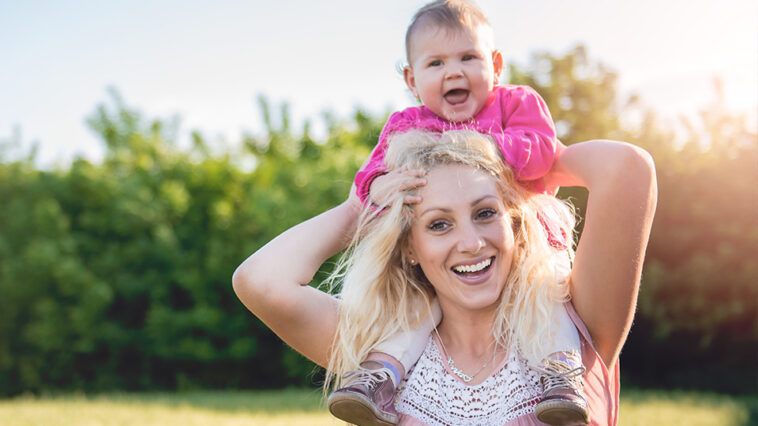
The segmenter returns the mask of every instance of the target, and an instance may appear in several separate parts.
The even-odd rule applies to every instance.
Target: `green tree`
[[[534,53],[526,67],[513,63],[508,64],[509,83],[527,85],[535,88],[545,100],[555,123],[559,139],[566,145],[594,139],[612,139],[621,137],[619,122],[619,109],[617,95],[617,74],[605,64],[590,59],[584,46],[578,45],[562,56],[556,56],[547,52]]]
[[[733,115],[724,107],[723,94],[717,79],[715,86],[716,101],[701,110],[697,120],[682,120],[686,130],[683,143],[677,144],[673,131],[662,129],[652,113],[642,112],[647,118],[629,138],[653,153],[658,169],[659,203],[648,251],[640,296],[637,326],[633,330],[630,350],[636,363],[635,380],[682,386],[705,386],[722,390],[755,391],[758,384],[744,378],[744,369],[755,369],[755,355],[758,351],[758,288],[754,285],[758,272],[758,263],[752,255],[758,247],[758,190],[754,187],[758,179],[758,135],[748,127],[745,115]]]

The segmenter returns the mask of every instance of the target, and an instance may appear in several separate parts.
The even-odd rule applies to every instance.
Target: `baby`
[[[383,161],[389,135],[413,129],[440,131],[452,129],[473,129],[493,137],[518,180],[532,191],[553,193],[556,188],[545,188],[542,177],[549,172],[556,154],[562,147],[556,138],[554,125],[546,104],[530,87],[498,84],[503,67],[503,57],[494,47],[492,29],[482,11],[472,4],[462,0],[438,0],[419,9],[408,27],[405,40],[408,65],[403,70],[405,83],[411,92],[423,105],[394,113],[390,116],[368,161],[356,176],[355,183],[358,195],[364,203],[379,207],[385,205],[391,194],[426,184],[421,170],[386,170]],[[329,395],[328,405],[331,412],[340,419],[357,424],[396,424],[398,419],[393,405],[396,387],[421,355],[431,332],[440,319],[439,308],[435,306],[433,319],[417,329],[400,334],[374,348],[358,370],[346,373],[347,384]],[[578,332],[563,308],[558,310],[561,314],[552,321],[558,337],[551,348],[546,348],[547,357],[538,364],[544,391],[535,412],[538,419],[549,424],[587,423],[588,409],[582,389],[581,374],[584,370],[581,360]],[[461,371],[448,365],[457,376],[468,383],[477,373]],[[552,246],[560,249],[565,240],[549,232]],[[404,201],[409,204],[421,202],[419,196],[407,195]]]

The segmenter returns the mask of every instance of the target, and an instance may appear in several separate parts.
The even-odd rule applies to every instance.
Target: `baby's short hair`
[[[410,46],[413,33],[422,25],[434,25],[445,29],[458,30],[465,30],[473,33],[479,30],[483,27],[489,31],[488,40],[491,46],[493,44],[491,26],[487,18],[481,9],[472,2],[464,0],[436,0],[420,8],[413,17],[406,31],[405,42],[407,60],[410,64]]]

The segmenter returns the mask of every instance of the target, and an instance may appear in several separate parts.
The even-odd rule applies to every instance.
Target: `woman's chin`
[[[492,280],[497,275],[496,271],[490,270],[484,276],[477,279],[472,279],[460,280],[455,303],[460,306],[470,310],[475,311],[492,308],[498,304],[504,286],[497,283]]]
[[[500,292],[495,289],[490,290],[481,288],[482,289],[477,289],[476,294],[471,294],[471,291],[465,291],[452,298],[451,302],[463,309],[468,311],[475,312],[495,309],[499,303]]]

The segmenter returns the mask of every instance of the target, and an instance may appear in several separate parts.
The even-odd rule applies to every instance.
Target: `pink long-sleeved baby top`
[[[471,129],[489,135],[495,140],[507,163],[512,169],[517,180],[534,192],[549,192],[550,188],[545,188],[542,178],[552,167],[558,145],[554,124],[546,103],[532,87],[516,85],[502,85],[494,88],[482,110],[469,121],[457,123],[447,121],[436,115],[425,106],[412,107],[392,114],[385,125],[368,163],[356,174],[355,181],[358,195],[363,202],[367,202],[371,183],[376,177],[386,173],[384,158],[390,135],[415,129],[439,132],[456,129]]]

